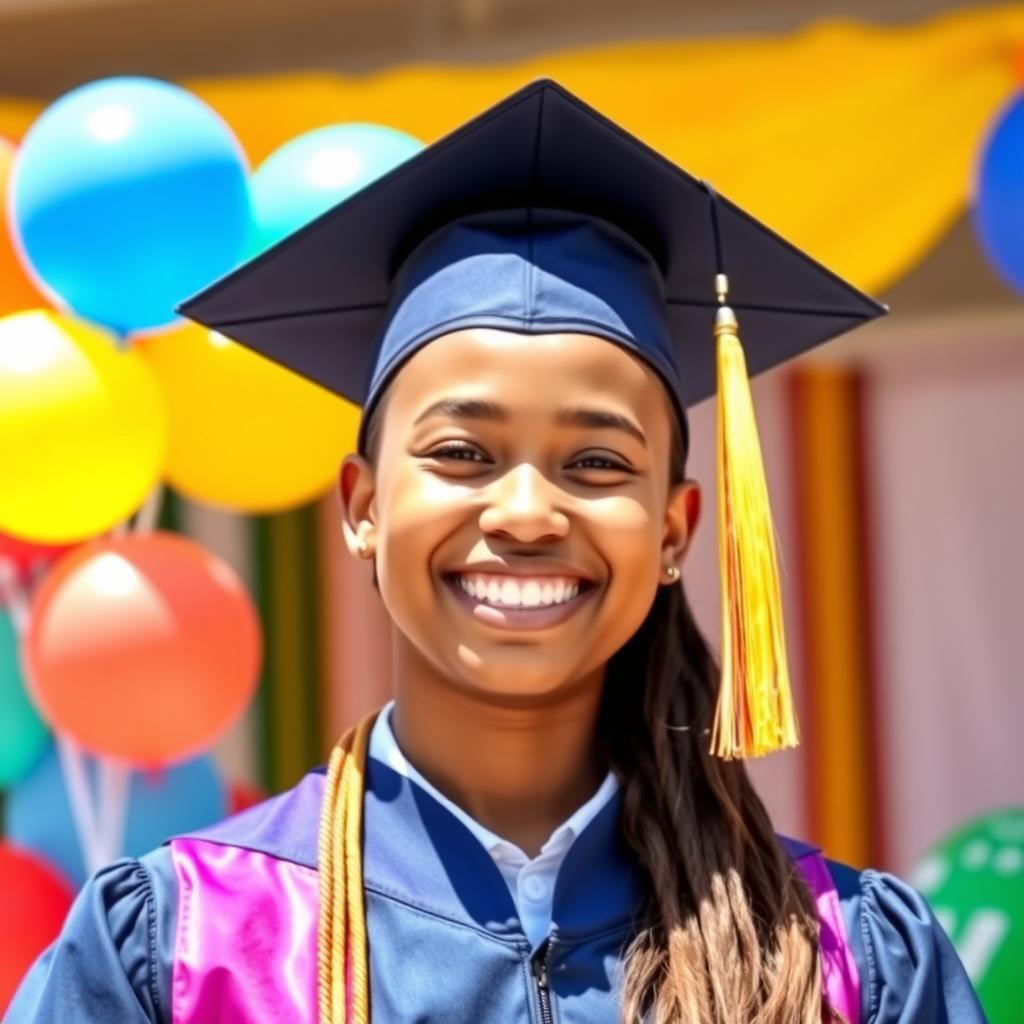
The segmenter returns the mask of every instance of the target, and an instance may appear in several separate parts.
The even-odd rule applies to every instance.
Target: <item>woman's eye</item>
[[[597,455],[589,455],[576,460],[571,464],[570,468],[576,468],[606,470],[611,470],[623,472],[631,472],[630,468],[620,461],[603,456]]]
[[[427,453],[429,457],[451,459],[460,461],[485,463],[489,461],[479,449],[466,445],[445,445]]]

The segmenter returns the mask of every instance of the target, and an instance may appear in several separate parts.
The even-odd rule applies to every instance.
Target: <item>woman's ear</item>
[[[352,555],[362,558],[372,558],[376,544],[375,485],[373,466],[360,454],[350,454],[345,457],[339,472],[339,490],[343,514],[343,529],[346,546]]]
[[[701,503],[701,492],[699,484],[692,480],[686,480],[673,487],[669,494],[666,510],[662,548],[663,565],[679,568],[685,556],[700,517]]]

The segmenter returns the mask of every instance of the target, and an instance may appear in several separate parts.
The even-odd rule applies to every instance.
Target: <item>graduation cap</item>
[[[404,361],[430,340],[458,328],[485,326],[530,333],[574,331],[601,336],[632,351],[659,372],[684,424],[686,406],[719,392],[718,450],[719,542],[723,589],[722,681],[712,738],[713,751],[726,758],[763,753],[796,743],[796,725],[789,691],[774,540],[748,377],[886,312],[884,308],[554,82],[543,78],[522,88],[177,307],[182,313],[364,407],[364,418]],[[739,344],[737,319],[742,320],[746,352]]]

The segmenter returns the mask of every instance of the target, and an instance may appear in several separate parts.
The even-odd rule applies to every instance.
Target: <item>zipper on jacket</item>
[[[537,990],[540,1013],[540,1024],[553,1024],[553,1016],[551,1002],[549,978],[550,940],[545,940],[535,953],[531,962],[532,970]]]

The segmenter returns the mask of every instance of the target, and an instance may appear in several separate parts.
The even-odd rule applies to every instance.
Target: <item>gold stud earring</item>
[[[673,581],[677,580],[680,575],[680,571],[677,566],[673,564],[665,565],[665,572],[669,579]]]

